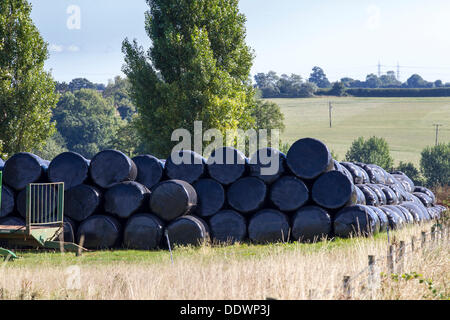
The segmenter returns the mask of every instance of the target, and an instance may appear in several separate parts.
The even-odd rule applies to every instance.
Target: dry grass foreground
[[[387,234],[381,234],[372,238],[356,238],[347,240],[327,241],[315,244],[304,244],[294,243],[255,247],[244,245],[218,248],[204,245],[199,248],[179,248],[174,251],[174,264],[166,254],[163,259],[148,261],[115,260],[86,263],[66,253],[61,259],[61,253],[43,254],[42,262],[34,263],[8,262],[0,265],[0,299],[198,299],[309,299],[450,299],[448,229],[437,235],[434,241],[428,236],[424,249],[421,243],[421,231],[430,231],[431,223],[424,225],[415,225],[391,233],[390,240],[397,244],[401,240],[406,241],[406,252],[401,262],[397,261],[393,275],[389,272],[385,257],[388,250]],[[367,268],[369,254],[377,258],[373,281],[369,283]],[[343,279],[345,275],[353,276],[350,282],[350,292],[343,290]],[[411,251],[411,237],[416,239],[414,246],[415,250]]]

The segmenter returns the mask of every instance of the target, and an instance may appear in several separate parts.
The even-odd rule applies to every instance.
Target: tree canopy
[[[31,19],[31,5],[25,0],[3,0],[0,6],[0,152],[5,156],[42,147],[45,142],[54,132],[54,125],[50,122],[52,111],[58,100],[58,96],[55,92],[55,84],[49,72],[44,72],[44,63],[48,57],[48,45],[43,39]]]
[[[450,142],[445,144],[439,144],[433,147],[428,147],[423,150],[421,154],[420,166],[424,176],[427,180],[427,184],[431,186],[435,186],[439,185],[448,186],[450,185]]]
[[[375,164],[387,170],[391,169],[393,165],[393,159],[390,155],[389,147],[387,142],[385,139],[374,136],[366,140],[362,137],[360,137],[353,142],[345,157],[345,160],[348,161],[360,162],[370,164]]]

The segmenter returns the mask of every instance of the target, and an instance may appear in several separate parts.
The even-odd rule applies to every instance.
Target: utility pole
[[[398,61],[397,64],[397,80],[400,81],[400,65]]]
[[[332,107],[333,109],[331,102],[329,102],[329,123],[331,129],[332,127]]]
[[[439,127],[443,125],[441,124],[434,124],[432,125],[436,127],[436,136],[435,143],[436,147],[438,145],[438,141]]]
[[[381,64],[379,60],[378,65],[378,77],[382,76],[381,75]]]

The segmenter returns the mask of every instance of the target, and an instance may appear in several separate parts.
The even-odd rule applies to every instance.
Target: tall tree
[[[0,6],[0,148],[4,156],[23,151],[30,151],[35,148],[40,148],[54,132],[54,125],[50,122],[52,111],[58,100],[58,96],[55,92],[55,84],[50,74],[44,71],[44,63],[48,56],[47,44],[40,35],[30,16],[32,8],[27,0],[2,0]]]
[[[312,69],[312,73],[310,75],[309,82],[315,83],[319,88],[328,88],[331,86],[330,82],[326,76],[322,68],[316,66]]]
[[[253,58],[252,50],[245,44],[245,16],[239,12],[238,0],[147,0],[150,9],[146,14],[146,31],[153,43],[147,53],[136,41],[130,42],[127,38],[123,43],[123,51],[125,55],[125,64],[123,69],[131,84],[130,94],[139,114],[137,125],[148,150],[159,156],[167,156],[175,143],[170,140],[173,129],[184,128],[193,132],[194,120],[203,121],[203,129],[216,128],[224,132],[228,129],[245,129],[255,125],[251,112],[256,103],[254,96],[255,92],[249,80],[249,76]]]
[[[432,147],[427,147],[421,152],[421,156],[420,165],[424,176],[427,180],[427,184],[430,186],[436,186],[440,185],[445,186],[450,186],[450,142],[447,143],[442,143]]]
[[[115,106],[118,111],[123,119],[130,121],[136,110],[135,106],[132,103],[129,95],[130,85],[128,79],[118,76],[113,79],[115,80],[110,80],[108,84],[103,92],[103,97],[112,99]]]
[[[362,162],[368,164],[375,164],[387,170],[392,169],[393,163],[393,159],[390,155],[389,146],[385,139],[374,136],[365,141],[362,136],[352,142],[351,148],[347,151],[345,158],[346,161],[353,161]]]
[[[80,153],[86,157],[91,157],[101,150],[112,146],[116,134],[120,127],[124,125],[111,100],[103,98],[99,92],[91,89],[81,89],[73,93],[69,92],[65,93],[61,98],[55,110],[53,119],[57,124],[57,128],[62,137],[65,141],[68,149]]]

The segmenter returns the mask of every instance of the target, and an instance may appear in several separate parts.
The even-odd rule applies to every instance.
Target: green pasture
[[[374,135],[385,138],[388,142],[396,165],[401,161],[410,161],[417,165],[420,161],[420,152],[427,146],[435,145],[435,128],[433,124],[438,123],[443,125],[439,132],[439,142],[450,142],[450,98],[379,98],[331,97],[319,97],[304,99],[268,99],[278,104],[285,116],[286,129],[281,136],[283,142],[291,143],[302,137],[311,137],[319,139],[326,143],[331,150],[338,155],[339,161],[343,159],[353,140],[360,136],[367,138]],[[329,102],[332,102],[332,128],[329,128]]]

